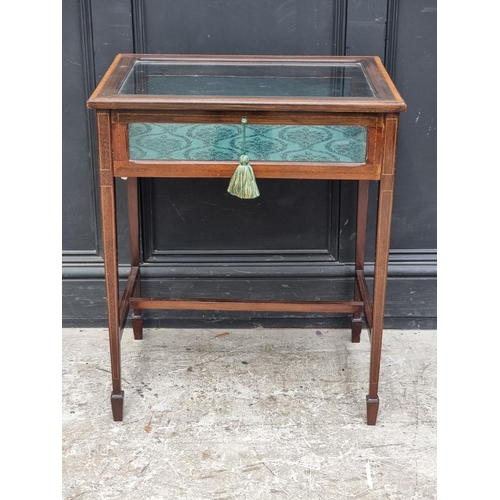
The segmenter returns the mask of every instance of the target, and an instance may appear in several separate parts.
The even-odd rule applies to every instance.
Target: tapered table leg
[[[364,270],[365,255],[366,249],[366,234],[368,207],[369,189],[369,181],[358,181],[357,208],[356,240],[355,247],[355,271]],[[351,322],[351,339],[353,343],[359,343],[362,329],[362,312],[354,313]],[[357,284],[355,279],[354,288],[354,300],[358,302],[361,298]]]
[[[371,334],[371,347],[369,392],[367,396],[367,421],[368,425],[375,425],[377,417],[379,404],[378,390],[382,343],[384,317],[389,244],[390,234],[390,218],[392,207],[392,190],[387,190],[383,189],[383,182],[381,182],[379,191],[378,212],[375,267],[374,278],[373,311],[373,324]]]
[[[127,193],[128,215],[130,238],[131,266],[140,266],[140,231],[139,220],[138,179],[135,177],[129,177],[127,180]],[[133,332],[135,340],[141,340],[143,337],[143,324],[142,309],[133,308],[132,322]],[[140,297],[141,289],[141,278],[139,270],[134,290],[133,297]]]
[[[379,183],[375,253],[375,261],[373,299],[373,321],[371,339],[370,371],[369,390],[367,397],[367,425],[376,425],[379,403],[378,391],[385,306],[387,278],[393,199],[396,143],[397,139],[398,115],[388,115],[386,119],[386,132],[381,179]]]
[[[99,148],[100,190],[104,263],[108,320],[112,381],[111,405],[114,421],[121,421],[123,417],[123,411],[124,393],[121,388],[120,338],[119,305],[118,261],[117,248],[115,186],[112,168],[110,116],[108,111],[98,111],[97,116]]]

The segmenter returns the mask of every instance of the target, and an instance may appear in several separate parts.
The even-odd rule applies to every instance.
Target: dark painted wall
[[[181,2],[158,0],[70,0],[63,2],[63,320],[65,326],[104,326],[106,321],[96,176],[95,115],[84,108],[86,99],[118,52],[182,53],[313,54],[380,55],[409,107],[401,118],[387,307],[387,326],[410,328],[436,327],[436,1],[348,0],[334,2],[287,0],[192,0]],[[355,182],[260,180],[269,196],[251,204],[222,195],[221,180],[144,180],[140,186],[144,202],[142,225],[145,293],[202,297],[295,298],[342,298],[353,291],[350,275],[353,250]],[[187,312],[148,311],[147,326],[203,326],[207,324],[242,326],[346,326],[345,319],[318,315],[241,314],[227,318],[223,313],[195,314]],[[127,273],[128,253],[124,183],[117,180],[119,221],[119,259],[123,278]],[[372,260],[374,227],[372,215],[369,231],[368,261]],[[375,202],[376,186],[372,185],[372,208]]]

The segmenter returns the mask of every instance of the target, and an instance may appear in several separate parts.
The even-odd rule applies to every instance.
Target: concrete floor
[[[370,346],[365,331],[360,344],[351,344],[348,330],[145,330],[143,341],[134,341],[130,329],[125,331],[122,342],[122,371],[125,400],[124,422],[113,422],[109,402],[111,380],[106,330],[64,329],[63,334],[63,499],[177,500],[234,499],[413,499],[436,498],[436,331],[389,331],[385,332],[379,395],[381,402],[377,426],[369,427],[365,425],[365,395],[367,391]]]

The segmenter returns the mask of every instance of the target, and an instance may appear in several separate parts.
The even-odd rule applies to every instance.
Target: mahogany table
[[[97,112],[102,227],[112,379],[111,405],[114,421],[122,421],[124,397],[121,382],[120,339],[131,308],[134,337],[142,340],[142,309],[163,309],[343,313],[351,315],[352,342],[359,342],[364,316],[371,343],[369,386],[366,399],[368,425],[376,424],[379,402],[378,393],[394,183],[396,148],[399,113],[406,110],[406,106],[378,57],[268,56],[210,56],[119,54],[86,104]],[[306,301],[189,299],[146,297],[141,295],[141,276],[138,177],[191,178],[232,177],[242,153],[246,153],[256,178],[295,179],[358,180],[356,241],[355,246],[354,297],[345,301]],[[126,178],[131,252],[131,269],[124,292],[119,297],[115,190],[115,177]],[[364,268],[369,181],[378,181],[377,217],[373,301],[366,282]]]

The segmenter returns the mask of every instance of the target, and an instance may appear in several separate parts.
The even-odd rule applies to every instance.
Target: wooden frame
[[[382,152],[383,119],[380,115],[360,114],[356,115],[299,113],[294,115],[278,113],[260,113],[252,112],[245,114],[252,124],[281,125],[359,125],[367,127],[368,132],[367,143],[367,160],[363,163],[292,162],[286,163],[274,162],[252,161],[252,166],[257,178],[316,179],[341,180],[380,179]],[[129,155],[127,126],[131,123],[240,123],[242,112],[229,112],[222,114],[191,112],[182,113],[162,112],[138,113],[113,111],[111,115],[114,150],[113,170],[116,177],[136,176],[141,177],[206,178],[213,177],[230,178],[234,172],[234,161],[220,161],[216,162],[200,161],[130,160]]]
[[[257,109],[261,111],[297,111],[297,107],[303,107],[311,111],[326,112],[358,112],[378,113],[401,112],[406,110],[406,106],[378,57],[368,56],[349,57],[341,56],[252,56],[226,55],[216,56],[206,55],[118,54],[98,86],[88,101],[91,107],[97,109],[162,110],[238,110],[251,111]],[[375,98],[341,98],[333,99],[285,97],[242,97],[202,96],[137,95],[118,94],[118,89],[136,61],[142,60],[213,64],[249,64],[266,65],[285,64],[308,65],[312,63],[323,64],[361,64],[364,72],[375,93]]]
[[[142,309],[164,309],[343,313],[352,315],[352,342],[359,342],[364,314],[371,343],[369,385],[367,397],[367,424],[376,424],[379,405],[378,394],[394,184],[396,147],[399,113],[407,108],[377,57],[219,56],[143,55],[118,55],[86,105],[97,110],[103,242],[112,376],[111,406],[114,420],[122,420],[124,395],[121,384],[120,341],[129,311],[133,309],[132,324],[135,339],[143,339]],[[131,122],[210,123],[238,123],[242,110],[255,124],[319,124],[362,125],[368,128],[366,163],[360,164],[297,162],[292,164],[273,162],[251,162],[257,178],[358,180],[357,221],[355,252],[354,299],[338,302],[316,301],[274,301],[203,299],[192,300],[141,296],[139,237],[140,229],[137,177],[231,177],[235,168],[235,162],[183,161],[133,161],[129,159],[127,126]],[[157,60],[212,64],[250,63],[256,65],[285,64],[360,63],[374,92],[373,98],[297,98],[143,95],[117,94],[118,88],[134,63],[142,58]],[[127,177],[127,194],[131,252],[131,269],[122,298],[118,294],[115,177]],[[364,272],[369,181],[378,181],[377,222],[373,301],[370,295]]]

